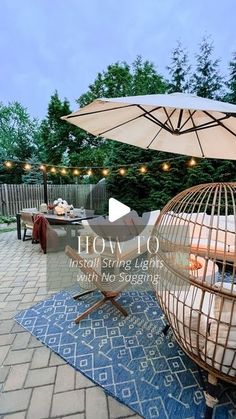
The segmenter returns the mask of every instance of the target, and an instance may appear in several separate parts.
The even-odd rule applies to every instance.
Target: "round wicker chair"
[[[160,279],[156,282],[155,289],[159,303],[179,345],[197,364],[208,372],[208,389],[205,394],[207,409],[206,417],[211,417],[213,405],[218,402],[216,388],[217,380],[221,379],[235,384],[236,380],[236,183],[216,183],[195,186],[180,193],[167,204],[162,211],[157,221],[156,227],[159,240],[159,249],[158,256],[154,256],[158,261],[158,273]]]

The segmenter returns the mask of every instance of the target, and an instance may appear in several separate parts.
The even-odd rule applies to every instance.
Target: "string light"
[[[170,167],[170,165],[169,164],[165,162],[164,164],[163,162],[162,169],[164,171],[169,171]]]
[[[140,167],[139,171],[141,171],[139,172],[143,174],[147,172],[147,168],[145,166],[141,166],[143,167]]]
[[[26,163],[24,167],[25,170],[30,170],[31,169],[31,165],[28,163]]]
[[[188,162],[188,166],[190,167],[194,167],[197,163],[195,159],[193,158],[191,158]]]
[[[94,166],[90,167],[89,169],[83,166],[78,168],[74,167],[70,167],[54,166],[39,163],[31,164],[27,162],[16,160],[18,161],[6,161],[3,163],[5,167],[9,169],[15,165],[19,165],[28,171],[34,167],[46,172],[47,170],[54,174],[59,173],[62,175],[69,175],[77,176],[83,174],[87,174],[87,176],[93,176],[93,169],[100,169],[100,173],[104,176],[108,175],[112,169],[116,169],[120,176],[124,176],[129,168],[136,168],[141,174],[145,174],[148,170],[147,165],[150,163],[148,162],[138,167],[137,163],[132,163],[122,166],[124,167],[114,166],[110,167]],[[159,161],[161,169],[166,172],[171,169],[171,165],[170,161],[176,161],[183,156],[177,157],[170,158],[168,162],[161,160]],[[185,163],[190,167],[193,167],[197,165],[197,160],[193,157]]]
[[[119,174],[123,176],[124,174],[125,176],[126,170],[124,168],[120,168],[119,170]]]
[[[109,171],[108,169],[103,169],[102,172],[103,175],[106,176],[108,175]]]

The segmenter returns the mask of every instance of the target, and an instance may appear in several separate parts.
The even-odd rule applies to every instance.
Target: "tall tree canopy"
[[[199,96],[212,99],[219,98],[223,84],[223,78],[219,71],[219,59],[214,59],[213,56],[214,49],[213,42],[208,39],[204,37],[200,45],[199,53],[196,56],[196,68],[193,74],[191,81],[191,91]]]
[[[36,119],[31,119],[26,109],[18,102],[13,102],[6,105],[0,103],[0,165],[3,164],[5,160],[10,160],[12,159],[22,161],[28,160],[33,154],[37,154],[39,145],[38,142],[38,135],[39,125]],[[6,170],[3,165],[0,170],[0,182],[9,183],[18,183],[22,182],[22,177],[23,171],[21,166],[15,166],[10,170]]]
[[[230,72],[228,81],[227,86],[229,89],[229,91],[225,98],[226,100],[226,101],[236,104],[236,52],[234,52],[233,55],[232,59],[229,64],[229,72]]]
[[[108,66],[106,70],[98,74],[94,82],[89,87],[88,92],[80,96],[77,101],[81,107],[89,103],[98,98],[105,97],[109,98],[116,97],[162,93],[166,92],[167,84],[163,77],[158,73],[153,63],[149,61],[144,61],[139,55],[136,60],[129,66],[126,62],[118,62]]]
[[[38,146],[38,124],[35,119],[31,119],[26,109],[18,102],[14,102],[7,105],[0,104],[0,148],[4,150],[8,159],[13,159],[24,160],[29,158],[32,154],[37,152]]]
[[[168,93],[179,92],[184,92],[188,91],[189,87],[189,82],[191,66],[189,64],[187,53],[180,42],[178,42],[172,53],[171,64],[167,68],[169,72],[170,76],[169,86]]]
[[[73,139],[74,139],[72,134],[74,130],[72,125],[67,124],[61,120],[61,117],[71,112],[69,103],[67,99],[61,101],[56,91],[51,97],[49,102],[47,115],[45,119],[42,121],[40,129],[40,156],[42,161],[53,164],[60,164],[62,159],[63,154],[67,148],[73,145]]]

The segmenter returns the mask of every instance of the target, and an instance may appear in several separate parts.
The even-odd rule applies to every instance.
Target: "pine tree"
[[[125,62],[118,62],[108,66],[106,70],[98,74],[95,80],[89,87],[88,92],[80,96],[77,101],[81,107],[86,105],[94,100],[98,98],[105,97],[118,97],[127,96],[131,94],[131,88],[132,78],[130,70],[130,66]]]
[[[132,65],[131,74],[131,88],[130,95],[142,95],[162,93],[166,92],[167,84],[163,77],[158,73],[153,63],[147,60],[143,61],[142,57],[138,56]]]
[[[209,41],[207,38],[203,38],[201,43],[199,52],[196,56],[196,68],[191,80],[191,91],[199,96],[206,98],[215,99],[219,98],[220,93],[223,85],[223,78],[219,72],[219,64],[220,60],[212,57],[214,50],[213,42]]]
[[[229,64],[229,68],[230,74],[229,80],[227,84],[229,89],[229,93],[225,96],[226,101],[236,104],[236,52],[234,52],[233,55],[233,57]]]
[[[41,160],[47,163],[56,164],[60,164],[62,157],[63,153],[67,150],[67,148],[73,145],[73,136],[72,134],[75,130],[73,126],[60,119],[61,117],[70,113],[71,113],[70,106],[68,100],[61,101],[56,91],[51,97],[48,107],[48,112],[46,118],[42,121],[40,131],[40,143],[41,141],[40,156]]]
[[[0,146],[6,153],[8,159],[14,159],[23,160],[30,158],[32,154],[37,152],[37,138],[38,124],[36,120],[30,118],[27,109],[22,106],[19,102],[13,102],[6,105],[0,103]]]
[[[28,162],[31,166],[31,168],[30,170],[25,173],[27,174],[22,175],[22,180],[24,184],[42,184],[43,182],[43,175],[39,168],[38,162],[38,158],[35,156],[32,157],[32,158],[28,160]]]
[[[178,92],[184,92],[188,91],[189,87],[189,75],[191,67],[188,63],[188,58],[187,54],[185,50],[180,42],[178,42],[172,53],[171,62],[170,66],[167,67],[170,75],[169,87],[168,91],[169,93]]]

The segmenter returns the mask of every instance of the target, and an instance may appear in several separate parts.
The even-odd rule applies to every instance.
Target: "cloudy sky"
[[[41,118],[45,115],[50,95],[57,89],[60,96],[70,98],[72,110],[76,108],[75,99],[85,92],[88,86],[95,78],[98,71],[102,71],[108,65],[119,60],[125,60],[130,63],[140,54],[146,59],[153,61],[160,72],[166,73],[166,67],[169,63],[171,51],[179,39],[188,48],[191,61],[204,34],[210,34],[215,44],[215,56],[221,58],[222,73],[227,73],[227,65],[233,51],[236,51],[235,20],[236,5],[235,0],[226,0],[221,2],[214,0],[200,0],[196,1],[184,0],[0,0],[1,14],[0,37],[0,101],[5,103],[16,100],[28,108],[30,115]]]

